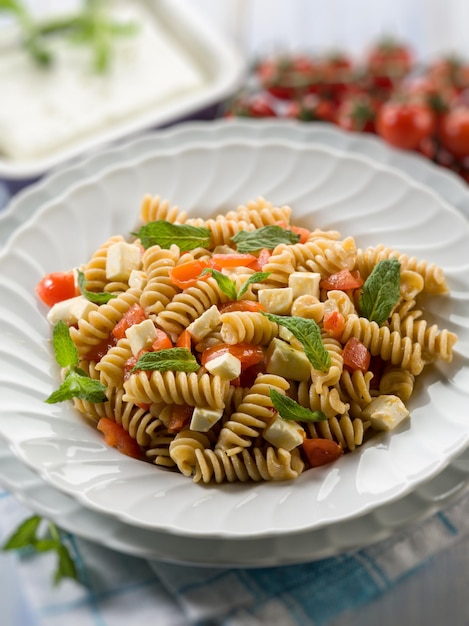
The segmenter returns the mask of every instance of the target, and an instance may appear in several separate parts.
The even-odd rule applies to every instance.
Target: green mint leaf
[[[273,406],[278,412],[281,418],[287,420],[311,422],[323,421],[327,419],[327,417],[321,410],[312,411],[309,409],[302,406],[292,399],[287,396],[285,396],[274,389],[270,389],[269,393]]]
[[[46,539],[41,538],[36,540],[33,547],[38,552],[45,552],[53,550],[57,550],[58,546],[57,540],[50,538],[44,538]]]
[[[37,540],[36,534],[41,521],[41,517],[37,515],[34,515],[22,522],[8,539],[2,547],[2,550],[14,550],[16,549],[34,546]]]
[[[79,361],[78,351],[71,337],[69,328],[67,324],[60,319],[55,325],[53,331],[53,347],[56,361],[60,367],[73,367],[77,365]]]
[[[383,324],[389,317],[400,297],[400,263],[396,258],[381,260],[375,266],[363,286],[359,300],[359,304],[360,314],[371,321],[375,321],[379,325]]]
[[[142,355],[138,360],[132,371],[143,370],[171,371],[194,372],[198,370],[200,366],[192,353],[186,348],[171,348],[152,352],[148,352]]]
[[[77,274],[78,278],[78,285],[81,293],[85,298],[94,303],[99,305],[107,303],[110,300],[117,297],[118,295],[107,292],[94,292],[86,290],[86,281],[84,273],[82,271],[78,270]]]
[[[314,369],[327,373],[331,363],[330,355],[323,343],[319,327],[314,320],[293,316],[281,316],[263,312],[262,314],[266,316],[272,321],[287,328],[302,344],[307,357]]]
[[[200,247],[206,248],[210,246],[211,240],[211,231],[203,227],[196,227],[184,224],[180,225],[171,223],[164,220],[159,220],[143,225],[138,232],[132,233],[140,239],[142,246],[146,249],[158,244],[161,248],[168,249],[174,244],[178,246],[182,252],[188,251]]]
[[[105,393],[106,387],[99,381],[89,377],[80,370],[71,369],[67,374],[60,387],[49,396],[45,401],[50,404],[70,400],[74,398],[81,399],[94,403],[107,402],[107,397]]]
[[[241,287],[237,295],[238,300],[245,294],[250,284],[262,282],[267,279],[271,272],[256,272],[250,276]]]
[[[295,244],[300,240],[300,236],[287,229],[277,225],[269,225],[253,231],[242,231],[238,233],[231,239],[237,246],[238,253],[247,253],[257,251],[266,248],[271,250],[280,244]]]
[[[201,277],[210,273],[216,281],[221,291],[226,295],[232,300],[234,301],[238,299],[237,289],[236,286],[236,282],[230,279],[230,278],[219,271],[211,268],[207,268],[202,271]]]
[[[70,554],[68,548],[61,543],[57,548],[58,561],[56,570],[54,574],[54,584],[56,585],[65,578],[70,578],[74,580],[79,580],[75,563]]]

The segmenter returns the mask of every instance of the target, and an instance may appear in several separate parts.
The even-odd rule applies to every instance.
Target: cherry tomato
[[[284,113],[285,117],[307,122],[312,121],[321,121],[334,122],[336,114],[336,105],[331,99],[321,98],[314,94],[308,94],[300,99],[290,101],[287,106]]]
[[[242,117],[257,118],[276,117],[276,113],[272,106],[267,101],[264,97],[257,95],[252,95],[250,96],[241,96],[235,99],[228,107],[225,117]]]
[[[360,275],[358,270],[352,272],[348,269],[344,269],[331,275],[327,278],[320,281],[320,287],[327,290],[348,290],[358,288],[363,285],[363,280]]]
[[[469,156],[469,106],[459,106],[450,111],[441,118],[438,130],[438,136],[443,146],[453,155],[459,158],[463,158]]]
[[[369,369],[371,359],[371,355],[366,346],[355,337],[351,337],[346,343],[343,349],[342,353],[344,368],[352,372],[358,370],[365,372]]]
[[[207,349],[202,353],[201,364],[204,365],[211,360],[226,353],[230,353],[241,361],[242,368],[245,369],[257,364],[264,360],[264,352],[260,346],[252,344],[236,344],[232,345],[226,344],[220,344]]]
[[[147,319],[147,316],[143,308],[139,304],[134,304],[128,309],[121,319],[116,325],[112,331],[112,335],[118,340],[123,338],[126,336],[125,331],[130,327],[143,321]]]
[[[73,271],[68,272],[56,272],[45,275],[37,285],[36,284],[35,290],[40,299],[48,306],[52,306],[57,303],[79,295],[75,283],[75,276]]]
[[[429,107],[418,103],[388,101],[382,105],[377,115],[376,126],[378,134],[394,147],[411,150],[416,149],[423,139],[430,136],[433,132],[436,124],[435,115]]]
[[[119,452],[138,459],[142,456],[140,447],[135,439],[132,438],[128,432],[124,429],[122,425],[107,417],[102,417],[97,424],[97,429],[103,433],[105,442],[110,446],[116,448]]]
[[[302,55],[295,55],[263,60],[256,68],[256,74],[263,88],[276,97],[282,99],[294,99],[300,96],[315,90],[319,81],[318,68],[315,62],[311,59]]]
[[[413,55],[408,46],[400,42],[389,39],[385,39],[376,43],[369,51],[366,63],[366,68],[368,72],[373,78],[377,86],[387,87],[395,81],[402,78],[409,73],[412,68]]]
[[[377,112],[377,107],[375,102],[366,94],[351,96],[343,100],[338,109],[336,117],[336,123],[345,130],[361,132],[375,132],[375,120]]]
[[[318,467],[335,461],[343,455],[343,450],[341,446],[334,441],[320,438],[314,438],[310,439],[305,439],[302,444],[303,449],[311,467]]]

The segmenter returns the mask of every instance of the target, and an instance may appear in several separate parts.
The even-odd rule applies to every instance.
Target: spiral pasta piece
[[[317,393],[321,392],[323,386],[332,386],[339,382],[343,369],[342,345],[339,341],[322,332],[322,340],[323,344],[330,356],[331,364],[327,372],[322,372],[313,368],[312,378],[314,382]]]
[[[340,396],[338,389],[334,388],[323,387],[319,392],[316,389],[315,385],[305,381],[297,384],[296,399],[294,395],[293,398],[297,400],[300,405],[313,411],[322,411],[328,418],[343,414],[347,412],[349,408],[349,404],[343,401]]]
[[[162,220],[177,224],[181,224],[185,222],[187,213],[181,212],[177,206],[171,206],[167,200],[162,200],[159,195],[153,197],[147,193],[142,200],[140,211],[140,219],[143,224],[155,221]]]
[[[214,218],[206,220],[200,219],[187,219],[186,224],[198,227],[205,227],[211,231],[211,241],[210,246],[212,249],[218,246],[226,245],[230,243],[232,238],[238,233],[244,231],[252,231],[256,229],[255,225],[247,221],[239,220],[232,220],[224,218]]]
[[[123,236],[118,235],[111,237],[94,252],[87,264],[82,267],[86,283],[86,286],[89,291],[95,292],[112,291],[112,286],[108,285],[108,281],[106,273],[106,263],[108,251],[113,244],[125,241]]]
[[[453,355],[453,347],[457,340],[457,335],[449,330],[445,329],[440,330],[436,324],[429,326],[425,320],[421,320],[415,321],[411,316],[407,316],[402,322],[400,328],[401,332],[404,337],[409,337],[421,346],[422,353],[422,357],[426,363],[433,362],[436,358],[440,358],[444,361],[451,362]]]
[[[267,345],[278,333],[278,327],[276,323],[272,322],[265,316],[261,313],[243,311],[245,312],[232,311],[234,312],[223,313],[220,318],[222,324],[220,332],[223,342],[228,344],[249,343],[253,343],[259,345]]]
[[[221,303],[225,302],[229,299],[220,289],[215,279],[210,277],[206,280],[199,280],[194,287],[189,287],[182,292],[177,294],[163,311],[158,314],[155,320],[158,326],[165,330],[168,334],[177,336],[193,321],[199,317],[212,306]]]
[[[271,420],[275,411],[270,396],[270,390],[275,389],[280,393],[285,394],[290,385],[284,378],[269,374],[259,374],[249,392],[244,398],[237,411],[231,415],[229,420],[225,423],[219,435],[215,448],[225,450],[230,454],[235,454],[243,448],[251,446],[254,439]]]
[[[206,373],[191,373],[167,371],[162,372],[156,371],[147,372],[143,371],[136,371],[124,384],[125,393],[124,397],[126,401],[138,404],[161,403],[207,407],[219,409],[224,407],[224,399],[229,387],[229,381],[222,379],[218,376],[213,376]]]
[[[124,369],[127,361],[133,356],[129,341],[126,337],[119,340],[115,346],[112,346],[96,365],[96,370],[99,374],[99,378],[100,382],[110,389],[120,387],[122,387],[124,380]]]
[[[175,266],[179,256],[179,250],[177,246],[173,246],[168,250],[164,250],[157,246],[152,246],[145,251],[142,260],[143,268],[147,277],[147,281],[141,296],[140,303],[148,315],[156,315],[165,309],[171,301],[180,290],[173,283],[170,275],[171,269]]]
[[[193,474],[196,466],[196,450],[203,450],[210,447],[210,442],[208,438],[205,434],[199,432],[187,430],[181,430],[175,437],[169,446],[169,453],[170,457],[182,474],[189,477]]]
[[[377,323],[352,314],[347,318],[344,331],[341,337],[341,342],[345,344],[350,337],[355,337],[365,345],[370,350],[371,354],[375,356],[379,355],[382,359],[410,370],[415,375],[420,374],[424,366],[422,355],[421,345],[412,341],[411,337],[402,337],[399,332],[395,331],[391,332],[387,326],[380,327]]]
[[[415,376],[409,371],[401,367],[387,366],[380,377],[379,390],[380,394],[395,395],[405,402],[411,397],[414,388]]]
[[[308,422],[308,427],[309,433],[312,438],[325,438],[340,444],[344,450],[353,450],[364,442],[364,434],[369,425],[358,418],[353,419],[347,413],[341,416],[329,418],[328,420],[316,422]]]
[[[111,299],[108,303],[100,305],[98,309],[89,313],[89,315],[78,320],[78,328],[70,327],[70,333],[72,338],[79,352],[80,356],[84,356],[95,346],[108,338],[112,330],[131,306],[138,303],[141,295],[141,290],[137,288],[130,288],[125,292],[120,294],[115,298]]]
[[[448,287],[443,269],[435,265],[424,260],[419,260],[381,244],[375,247],[371,247],[364,249],[358,249],[356,257],[356,266],[359,270],[362,277],[365,279],[369,276],[374,267],[379,261],[392,258],[396,258],[401,265],[401,272],[409,270],[416,272],[421,275],[424,281],[422,292],[432,294],[444,294],[448,292]]]

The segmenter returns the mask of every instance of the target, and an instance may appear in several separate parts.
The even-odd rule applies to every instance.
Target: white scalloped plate
[[[42,208],[12,239],[0,260],[0,385],[3,401],[0,410],[0,429],[17,456],[39,472],[44,479],[79,500],[84,505],[138,526],[196,536],[242,538],[273,535],[316,529],[328,524],[349,519],[403,496],[423,481],[437,474],[467,445],[468,431],[465,414],[468,387],[465,372],[468,357],[467,246],[468,226],[465,220],[434,193],[389,168],[377,166],[365,158],[345,154],[317,145],[302,145],[280,140],[233,140],[225,139],[160,151],[106,170],[95,178],[76,184],[54,202]],[[454,363],[429,369],[412,402],[410,426],[378,440],[327,468],[306,472],[295,483],[198,487],[183,477],[122,456],[104,446],[99,435],[67,406],[48,407],[42,401],[57,384],[58,374],[51,357],[49,328],[32,290],[43,273],[80,264],[109,235],[132,230],[142,194],[149,190],[167,197],[196,214],[209,215],[223,206],[232,206],[261,194],[277,203],[290,202],[300,223],[337,228],[356,237],[359,246],[382,242],[444,266],[453,295],[441,302],[434,316],[439,324],[459,333],[460,339]]]

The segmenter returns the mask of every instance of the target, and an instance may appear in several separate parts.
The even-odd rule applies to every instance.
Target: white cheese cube
[[[106,279],[116,281],[128,281],[131,271],[140,269],[142,252],[140,246],[124,242],[118,242],[111,245],[108,250],[106,260]]]
[[[405,419],[410,413],[400,398],[394,395],[380,395],[372,399],[367,407],[363,410],[362,415],[364,420],[369,420],[373,428],[377,430],[384,430],[388,431],[393,429]]]
[[[200,341],[202,339],[218,326],[220,322],[220,313],[216,305],[213,305],[196,320],[189,325],[187,329],[192,336],[196,341]]]
[[[291,307],[293,300],[293,291],[289,286],[284,288],[263,289],[258,291],[258,300],[265,308],[267,312],[280,315],[286,315],[290,313]]]
[[[137,324],[135,324],[129,327],[125,332],[126,336],[129,341],[131,350],[133,355],[137,356],[140,351],[145,348],[150,348],[152,344],[157,338],[157,333],[156,328],[152,320],[147,319]]]
[[[128,280],[128,284],[130,288],[143,289],[147,281],[147,277],[145,272],[137,269],[133,269],[130,273]]]
[[[289,379],[299,381],[306,381],[311,380],[311,365],[305,353],[295,348],[278,338],[274,338],[269,345],[266,355],[266,373],[277,375]]]
[[[302,426],[293,421],[288,421],[278,416],[277,416],[271,424],[264,429],[263,434],[264,439],[276,447],[290,451],[303,443],[306,434]]]
[[[320,292],[319,284],[322,276],[318,273],[300,272],[294,272],[289,275],[288,286],[293,290],[293,300],[303,295],[311,295],[319,298]]]
[[[216,375],[225,380],[232,380],[241,375],[241,361],[235,356],[228,352],[212,359],[206,363],[205,367],[211,374]]]
[[[210,430],[215,423],[219,421],[223,414],[223,409],[218,410],[205,408],[195,407],[192,416],[190,424],[190,430],[201,432],[206,432]]]
[[[64,321],[66,324],[71,325],[77,323],[78,320],[88,316],[90,312],[98,309],[98,305],[91,302],[82,295],[80,295],[57,303],[52,306],[47,315],[47,318],[50,323],[54,325],[60,320]]]

